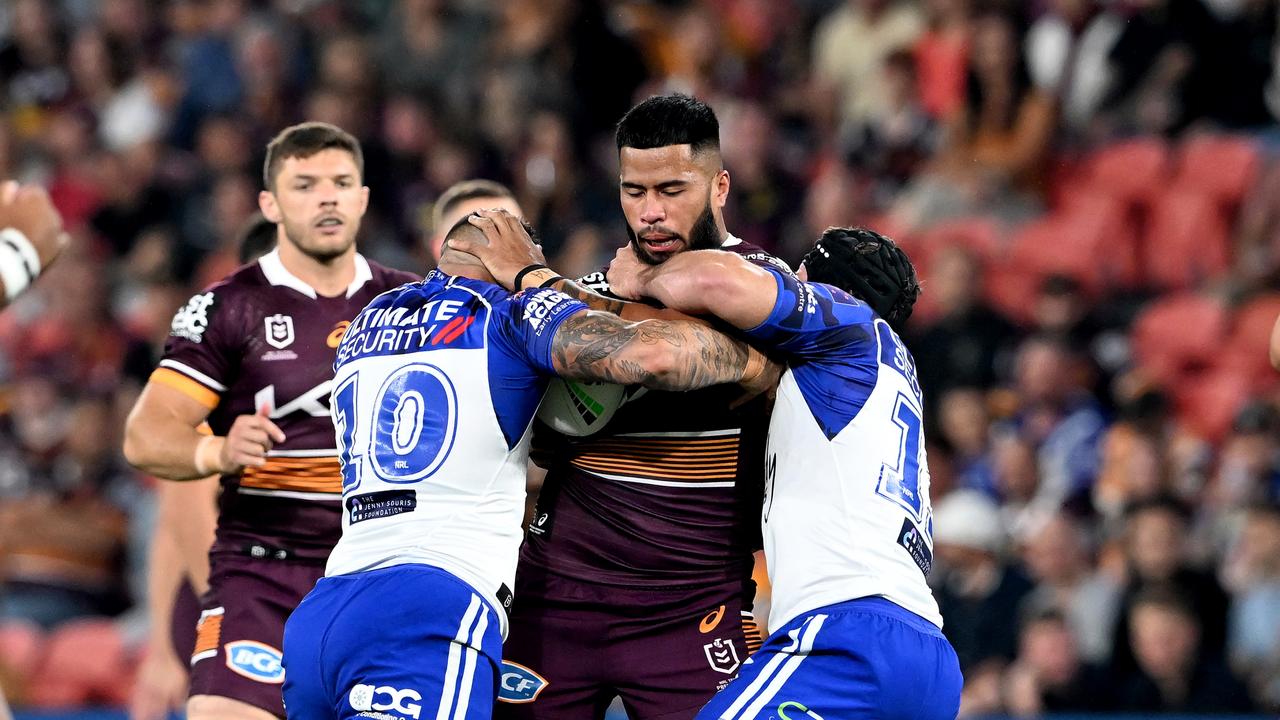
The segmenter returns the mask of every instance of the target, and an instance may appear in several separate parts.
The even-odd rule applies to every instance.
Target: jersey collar
[[[279,257],[278,248],[262,256],[258,261],[263,274],[271,285],[288,287],[313,299],[318,297],[315,289],[286,269]],[[346,292],[346,298],[350,298],[365,284],[372,279],[372,273],[368,261],[358,252],[355,256],[355,275]]]
[[[720,247],[722,248],[728,248],[736,246],[742,243],[743,241],[730,233]]]

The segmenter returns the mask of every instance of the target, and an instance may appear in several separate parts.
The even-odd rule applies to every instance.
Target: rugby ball
[[[561,434],[576,437],[588,436],[601,430],[610,420],[624,401],[625,386],[607,383],[589,383],[555,378],[550,383],[536,417]]]

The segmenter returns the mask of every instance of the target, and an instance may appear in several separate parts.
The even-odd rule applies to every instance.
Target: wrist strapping
[[[214,442],[220,438],[211,435],[207,435],[200,438],[195,448],[193,463],[195,469],[200,478],[213,474],[218,468],[218,456],[221,450]]]
[[[513,292],[520,292],[522,289],[521,283],[525,276],[532,272],[543,269],[548,269],[546,265],[537,263],[522,268],[515,276],[513,283]]]
[[[42,268],[37,251],[25,234],[15,228],[9,227],[0,230],[0,279],[3,283],[6,297],[10,302],[27,289],[39,274]]]

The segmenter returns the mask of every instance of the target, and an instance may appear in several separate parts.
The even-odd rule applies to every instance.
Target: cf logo
[[[349,702],[353,709],[363,712],[370,711],[390,711],[402,714],[418,720],[420,712],[420,706],[415,703],[405,703],[406,700],[421,701],[422,697],[417,691],[411,689],[401,690],[388,686],[377,686],[362,684],[357,684],[352,689],[349,695]],[[385,702],[375,702],[380,696],[385,696],[389,699]]]

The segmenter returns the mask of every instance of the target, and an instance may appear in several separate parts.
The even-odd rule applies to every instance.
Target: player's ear
[[[367,210],[370,194],[370,190],[368,186],[361,186],[361,206],[360,211],[362,216]]]
[[[274,194],[269,191],[264,190],[259,193],[258,200],[259,207],[263,215],[268,221],[278,224],[284,221]]]
[[[727,170],[721,169],[716,175],[713,180],[712,189],[712,198],[713,204],[717,207],[722,208],[726,205],[730,188],[730,177]]]

